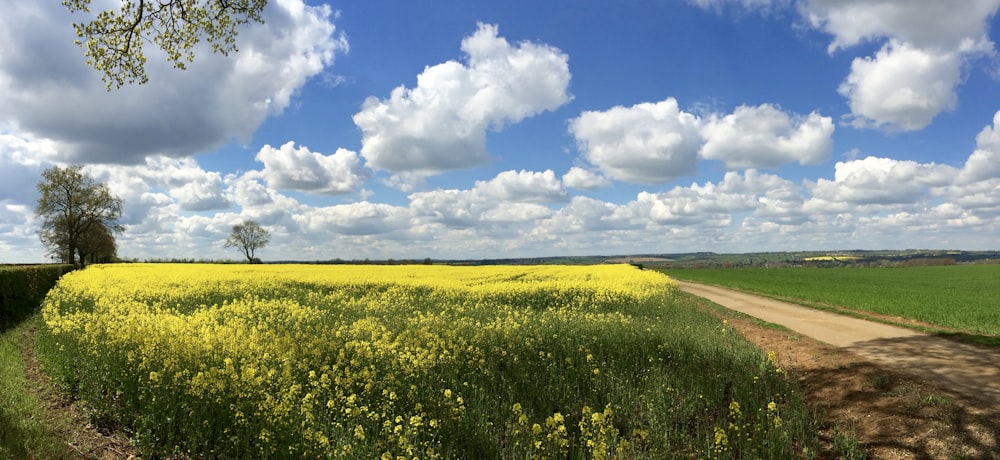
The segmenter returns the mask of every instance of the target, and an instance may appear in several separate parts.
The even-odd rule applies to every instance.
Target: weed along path
[[[771,323],[779,324],[798,333],[852,352],[865,360],[927,380],[942,388],[991,405],[1000,404],[1000,349],[965,344],[904,328],[813,309],[769,298],[719,287],[677,280],[679,287],[683,290],[733,310],[741,312]]]

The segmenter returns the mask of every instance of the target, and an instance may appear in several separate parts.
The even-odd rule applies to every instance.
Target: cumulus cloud
[[[37,199],[36,183],[46,164],[39,160],[52,152],[54,148],[51,142],[40,141],[11,134],[6,134],[0,131],[0,199],[7,199],[20,203],[34,203]]]
[[[602,173],[613,179],[649,184],[664,183],[695,171],[701,139],[699,132],[702,122],[697,116],[680,110],[676,99],[668,98],[658,103],[641,103],[629,107],[617,106],[605,111],[586,111],[570,121],[569,130],[575,137],[579,148],[588,162],[598,167]]]
[[[802,14],[812,26],[826,31],[834,37],[827,50],[831,53],[867,41],[888,40],[874,56],[853,59],[850,74],[837,90],[850,101],[853,126],[910,131],[925,128],[938,113],[955,108],[957,87],[962,83],[962,67],[976,55],[995,55],[994,45],[988,38],[988,22],[1000,6],[1000,0],[971,0],[958,7],[951,3],[932,0],[809,0],[801,5]]]
[[[957,87],[962,84],[962,70],[978,56],[996,56],[995,46],[989,38],[989,23],[1000,7],[1000,0],[967,0],[958,5],[951,2],[934,0],[802,0],[795,3],[804,23],[833,36],[827,48],[830,54],[868,42],[886,41],[875,56],[854,58],[848,78],[839,86],[839,92],[848,99],[852,111],[850,121],[853,126],[908,131],[918,130],[928,126],[937,114],[955,108]],[[791,2],[762,0],[689,0],[700,7],[718,11],[730,5],[751,11],[768,11],[786,7]]]
[[[850,74],[837,91],[848,99],[853,117],[852,124],[858,127],[870,126],[911,131],[921,129],[929,125],[935,116],[943,111],[953,109],[957,101],[956,89],[961,79],[961,58],[957,53],[932,51],[916,48],[904,42],[891,40],[872,58],[857,58],[853,61]]]
[[[723,116],[713,116],[705,122],[700,132],[706,141],[700,152],[703,158],[723,161],[729,169],[772,168],[794,162],[806,165],[818,164],[826,160],[831,151],[834,126],[831,118],[820,116],[816,111],[807,116],[791,116],[774,105],[764,104],[756,107],[742,106],[736,108],[733,113]]]
[[[410,207],[414,214],[420,217],[455,228],[464,228],[474,226],[480,219],[483,212],[489,208],[475,197],[472,193],[466,190],[436,190],[425,192],[419,192],[409,195]]]
[[[976,137],[976,149],[968,158],[962,170],[961,177],[961,182],[966,183],[1000,177],[1000,110],[994,114],[993,123],[985,127]]]
[[[547,236],[561,237],[595,232],[644,228],[645,224],[631,220],[628,215],[621,213],[620,205],[583,196],[574,196],[567,205],[539,224],[531,233],[536,238]]]
[[[731,225],[732,215],[752,211],[760,206],[759,195],[795,187],[785,180],[773,175],[759,173],[755,170],[748,170],[743,174],[728,172],[720,183],[707,182],[702,185],[696,183],[686,187],[675,187],[666,192],[660,193],[640,192],[635,200],[626,206],[635,220],[649,219],[661,224],[674,225],[687,225],[717,227]]]
[[[359,157],[356,152],[339,148],[334,154],[326,155],[310,151],[304,146],[296,148],[292,140],[276,149],[269,145],[263,146],[254,158],[265,165],[260,175],[271,187],[281,190],[295,190],[327,195],[346,194],[356,192],[368,178],[369,174],[363,168]]]
[[[11,263],[10,255],[27,250],[38,250],[41,246],[37,233],[38,228],[34,221],[34,208],[21,204],[9,199],[0,199],[0,232],[4,237],[0,242],[0,249],[3,249],[0,263]]]
[[[368,235],[383,234],[406,228],[409,224],[410,211],[406,208],[379,203],[363,202],[325,207],[311,208],[294,217],[304,232],[321,232],[325,234]]]
[[[567,193],[561,182],[556,178],[553,171],[536,172],[522,171],[503,171],[489,181],[477,181],[472,189],[464,190],[439,190],[414,193],[409,196],[411,209],[415,215],[454,228],[468,228],[485,221],[498,222],[519,222],[535,220],[550,215],[551,211],[540,203],[562,202],[568,199]]]
[[[771,103],[754,107],[740,106],[727,115],[710,113],[703,119],[679,109],[676,99],[669,98],[657,103],[643,103],[628,107],[617,106],[605,111],[587,111],[570,121],[569,131],[574,135],[584,159],[595,166],[607,177],[624,181],[650,184],[664,183],[695,172],[699,158],[723,161],[728,169],[772,168],[795,162],[805,165],[819,164],[827,159],[832,148],[832,136],[835,128],[831,118],[813,112],[805,116],[786,112]],[[573,168],[564,179],[591,189],[603,185],[602,178],[580,168]]]
[[[523,42],[513,45],[499,35],[496,25],[479,24],[477,31],[462,41],[461,48],[465,55],[465,62],[451,61],[428,67],[418,76],[416,88],[396,87],[388,99],[369,98],[353,119],[363,133],[361,154],[370,167],[396,173],[408,173],[423,176],[480,165],[489,160],[485,143],[487,129],[501,129],[506,123],[515,123],[539,113],[556,109],[571,100],[567,91],[570,78],[567,55],[548,45]]]
[[[125,201],[127,215],[131,209],[134,215],[129,215],[133,220],[139,215],[147,215],[147,210],[138,207],[138,203],[146,203],[151,206],[164,204],[164,199],[150,199],[152,195],[161,194],[181,211],[210,211],[228,208],[231,204],[224,194],[223,179],[219,173],[205,170],[192,158],[171,158],[159,155],[155,155],[146,158],[143,165],[92,165],[87,167],[86,171],[97,179],[107,182],[110,189]]]
[[[601,188],[610,185],[610,181],[599,173],[582,168],[574,166],[561,178],[566,187],[585,190],[591,190]]]
[[[951,183],[958,173],[957,169],[948,165],[927,164],[870,156],[865,159],[839,162],[835,166],[834,180],[818,179],[812,189],[813,201],[839,203],[846,205],[864,205],[915,204],[928,195],[931,187],[943,187]]]
[[[473,192],[484,199],[500,201],[535,202],[552,202],[565,201],[567,197],[567,192],[552,170],[547,170],[543,172],[522,171],[507,171],[499,173],[496,177],[488,181],[476,181]]]
[[[548,207],[534,203],[508,203],[508,204],[488,210],[482,214],[482,220],[489,222],[507,222],[514,223],[535,221],[550,216],[553,212]]]
[[[886,38],[896,38],[920,48],[957,48],[961,42],[969,38],[978,39],[986,34],[988,21],[997,11],[1000,0],[973,0],[963,1],[960,6],[953,3],[934,0],[808,0],[801,4],[803,15],[812,26],[830,33],[835,38],[828,47],[831,52],[856,45],[862,42]]]
[[[0,85],[0,124],[13,123],[20,132],[59,143],[58,160],[66,162],[141,164],[144,157],[155,153],[179,158],[210,149],[236,138],[246,141],[268,115],[282,113],[304,82],[333,63],[335,55],[347,51],[347,39],[336,32],[329,6],[307,6],[299,0],[280,0],[269,3],[263,14],[266,24],[246,27],[238,36],[240,52],[228,57],[214,54],[204,43],[194,50],[198,58],[184,71],[173,70],[156,47],[147,47],[149,84],[128,86],[108,93],[97,72],[85,66],[82,51],[73,44],[73,17],[58,3],[8,2],[0,19]]]

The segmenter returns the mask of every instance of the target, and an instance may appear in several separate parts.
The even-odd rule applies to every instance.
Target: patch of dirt
[[[25,363],[27,380],[33,384],[30,390],[42,405],[44,414],[50,427],[54,430],[58,438],[65,441],[65,459],[130,460],[140,457],[138,450],[131,446],[126,435],[120,432],[109,432],[94,426],[76,402],[65,395],[42,370],[34,349],[36,331],[32,328],[26,328],[22,349],[22,355]]]
[[[850,456],[883,459],[952,459],[956,458],[999,459],[1000,452],[1000,408],[948,389],[935,381],[895,369],[885,363],[872,362],[847,349],[836,347],[789,330],[783,330],[753,318],[734,314],[726,316],[729,324],[764,351],[774,351],[793,378],[798,379],[808,403],[824,422],[820,435],[823,443],[822,458],[844,458]],[[852,442],[864,451],[851,451]]]

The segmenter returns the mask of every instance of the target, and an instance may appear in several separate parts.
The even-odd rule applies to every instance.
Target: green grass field
[[[880,314],[896,316],[984,335],[1000,336],[1000,265],[983,264],[900,268],[796,268],[682,269],[661,270],[674,278],[726,286],[784,299],[796,300],[806,304],[838,306]]]

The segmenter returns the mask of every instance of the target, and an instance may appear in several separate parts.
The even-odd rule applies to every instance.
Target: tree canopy
[[[233,226],[232,231],[225,243],[225,247],[234,247],[241,251],[248,261],[252,263],[256,260],[255,255],[255,251],[264,247],[270,242],[270,232],[263,228],[256,222],[252,220],[245,220],[243,223]]]
[[[145,70],[146,56],[143,50],[143,42],[150,42],[162,49],[175,68],[185,69],[185,62],[193,62],[195,45],[204,39],[214,51],[225,55],[238,50],[235,43],[238,26],[252,22],[262,23],[261,14],[268,0],[122,0],[121,8],[101,11],[88,22],[73,23],[78,37],[76,43],[85,49],[87,64],[103,73],[102,79],[110,91],[112,85],[119,88],[127,83],[145,83],[149,80]],[[91,0],[63,0],[63,5],[72,13],[90,13]]]
[[[39,235],[42,242],[56,259],[66,263],[84,265],[88,254],[97,257],[114,255],[115,247],[113,232],[123,231],[124,227],[117,223],[122,214],[123,202],[109,190],[106,184],[97,182],[82,172],[82,166],[76,165],[63,168],[55,166],[42,172],[42,180],[36,185],[40,194],[35,213],[42,221]]]

